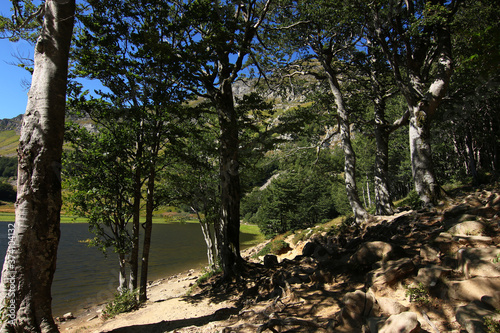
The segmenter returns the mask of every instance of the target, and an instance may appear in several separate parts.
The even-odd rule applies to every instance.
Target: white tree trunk
[[[24,117],[18,151],[18,192],[16,204],[16,221],[2,272],[1,297],[3,304],[8,310],[1,327],[1,332],[59,332],[52,317],[51,302],[51,287],[56,265],[57,250],[60,234],[60,219],[61,197],[60,168],[64,130],[68,59],[74,19],[75,1],[63,1],[47,0],[44,5],[45,11],[42,33],[37,42],[35,50],[35,64],[26,112]]]

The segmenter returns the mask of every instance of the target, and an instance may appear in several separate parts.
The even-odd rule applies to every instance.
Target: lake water
[[[118,256],[114,253],[109,253],[107,258],[95,248],[90,248],[84,243],[78,242],[92,237],[87,224],[83,223],[61,224],[61,238],[58,251],[57,267],[52,287],[53,305],[53,316],[59,316],[70,311],[74,312],[88,306],[108,301],[113,295],[118,285]],[[150,254],[148,280],[154,280],[178,273],[188,269],[202,267],[207,263],[205,242],[199,225],[194,223],[180,224],[153,224],[152,247]],[[8,242],[7,233],[8,223],[3,221],[0,225],[0,260],[2,268]],[[254,235],[246,234],[241,234],[241,243],[254,239]]]

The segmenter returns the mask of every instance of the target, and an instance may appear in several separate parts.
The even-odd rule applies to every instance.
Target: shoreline
[[[60,332],[77,333],[94,333],[163,332],[177,332],[177,329],[195,326],[206,320],[209,324],[213,319],[208,320],[219,310],[233,307],[235,302],[231,300],[214,303],[207,299],[201,299],[196,302],[191,302],[184,299],[188,291],[203,273],[206,267],[193,268],[171,275],[151,281],[148,287],[148,300],[136,310],[120,314],[112,318],[104,320],[100,315],[105,306],[106,302],[73,311],[75,319],[57,322]],[[247,260],[252,260],[251,256],[262,248],[268,241],[264,241],[256,245],[251,246],[242,250],[241,255]]]

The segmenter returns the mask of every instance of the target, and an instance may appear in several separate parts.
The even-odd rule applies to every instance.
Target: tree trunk
[[[123,253],[119,253],[119,284],[118,291],[121,293],[125,292],[127,289],[126,269],[126,261],[125,256]]]
[[[331,90],[336,104],[339,117],[340,136],[344,155],[344,160],[345,164],[344,169],[344,177],[347,196],[355,218],[356,222],[360,223],[367,219],[368,214],[359,198],[356,181],[356,156],[351,144],[350,135],[349,113],[345,106],[343,96],[336,75],[334,71],[326,60],[319,57],[326,72]]]
[[[155,180],[156,174],[155,165],[150,166],[150,172],[148,182],[146,208],[146,220],[144,226],[144,236],[142,256],[141,265],[141,277],[140,286],[139,301],[144,303],[147,299],[147,282],[148,274],[149,254],[151,245],[152,223],[154,207],[154,196]]]
[[[242,260],[240,254],[239,243],[240,221],[240,189],[239,166],[238,156],[239,146],[237,115],[234,106],[232,90],[232,86],[230,82],[224,82],[222,86],[221,91],[216,94],[214,100],[218,114],[221,133],[220,138],[220,182],[221,212],[217,232],[219,251],[224,278],[232,277],[237,275],[238,266]]]
[[[140,205],[142,197],[141,192],[142,183],[141,180],[141,168],[139,164],[142,157],[142,139],[139,137],[137,146],[136,163],[137,163],[134,178],[133,220],[132,233],[133,240],[132,245],[130,261],[129,289],[133,291],[133,290],[137,289],[139,258],[139,248],[140,244],[139,240],[140,232]]]
[[[59,332],[52,317],[51,302],[51,286],[56,266],[57,250],[60,234],[61,188],[60,172],[64,127],[68,61],[68,56],[74,20],[75,1],[60,2],[47,0],[44,5],[45,9],[42,35],[38,39],[35,49],[35,64],[26,112],[23,121],[18,151],[18,176],[15,226],[9,244],[2,272],[2,284],[0,294],[2,305],[7,310],[3,316],[1,332]]]
[[[467,168],[469,172],[473,179],[473,183],[475,186],[479,185],[479,181],[474,155],[474,151],[472,141],[472,135],[470,131],[468,131],[465,137],[465,143],[467,154]]]
[[[440,197],[440,189],[434,172],[430,140],[430,123],[428,113],[421,105],[410,105],[409,134],[412,174],[414,181],[416,191],[425,205],[435,205]]]
[[[198,213],[197,213],[200,224],[204,238],[207,248],[207,258],[209,267],[212,271],[216,269],[216,257],[214,251],[214,244],[212,234],[209,225],[209,223],[206,218],[202,219]]]
[[[382,101],[380,101],[375,103],[375,127],[376,149],[374,179],[376,211],[376,215],[392,215],[394,212],[389,188],[388,177],[388,164],[389,156],[388,152],[389,132],[384,118],[385,111],[385,107]]]

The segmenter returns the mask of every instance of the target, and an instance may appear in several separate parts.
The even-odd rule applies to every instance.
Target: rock
[[[421,268],[418,271],[417,277],[415,279],[416,281],[421,283],[428,288],[430,287],[434,287],[441,278],[450,274],[453,270],[442,267],[442,266],[433,265]]]
[[[345,294],[342,300],[344,307],[342,308],[341,317],[345,322],[350,323],[358,323],[362,321],[362,319],[368,317],[372,314],[375,303],[375,298],[372,293],[366,293],[362,291],[358,290],[354,292],[350,292]]]
[[[420,249],[420,256],[424,261],[437,262],[439,259],[439,250],[437,250],[430,246],[426,244]]]
[[[451,227],[448,231],[451,235],[482,235],[485,230],[486,226],[481,222],[477,221],[466,221],[457,224]]]
[[[497,310],[500,310],[500,291],[496,291],[491,295],[486,295],[481,298],[481,301],[486,304]]]
[[[386,314],[391,315],[395,315],[409,310],[409,307],[403,305],[395,300],[391,298],[383,297],[378,297],[377,299],[377,303],[379,306],[381,311]]]
[[[302,255],[305,256],[312,256],[314,253],[316,246],[315,242],[307,242],[304,246],[302,251]]]
[[[263,261],[264,261],[264,265],[266,268],[270,268],[277,265],[278,264],[278,260],[276,255],[268,254],[266,256],[265,254]]]
[[[390,316],[379,331],[379,333],[392,333],[396,332],[401,333],[413,333],[420,332],[420,323],[417,318],[416,314],[412,312],[403,312],[403,313],[395,315]]]
[[[478,301],[473,301],[467,305],[459,307],[456,312],[456,319],[465,330],[469,333],[482,333],[486,332],[483,322],[485,317],[491,317],[497,320],[500,318],[500,315],[489,309],[482,303]]]
[[[369,281],[371,281],[373,291],[383,291],[387,286],[391,286],[400,280],[404,278],[410,274],[415,270],[415,266],[410,258],[404,258],[394,261],[390,261],[386,263],[380,268],[370,272]]]
[[[500,277],[476,277],[468,280],[460,281],[454,281],[449,284],[448,295],[451,299],[457,299],[469,301],[480,301],[483,296],[493,295],[496,292],[500,290]]]
[[[353,254],[349,260],[349,264],[365,267],[370,267],[374,264],[380,261],[386,261],[398,258],[402,255],[402,249],[393,245],[392,244],[380,241],[375,241],[373,242],[369,242],[362,244],[360,248]]]
[[[465,275],[467,279],[474,276],[491,277],[500,277],[500,264],[492,262],[500,253],[500,248],[492,247],[486,248],[472,248],[460,249],[457,254],[458,263],[459,267]]]
[[[370,333],[375,333],[379,332],[379,330],[387,320],[389,318],[385,317],[371,317],[366,320],[366,322]]]
[[[70,320],[75,319],[75,318],[72,312],[69,312],[63,315],[63,316],[59,318],[59,321],[66,321]]]

